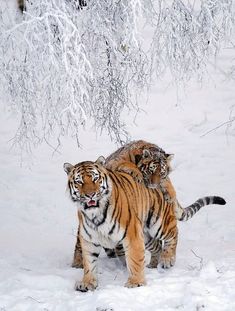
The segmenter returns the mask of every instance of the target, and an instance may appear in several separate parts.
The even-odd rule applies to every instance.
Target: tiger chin
[[[81,291],[94,290],[97,286],[98,282],[97,277],[97,260],[102,248],[114,249],[121,245],[124,251],[127,268],[129,272],[129,276],[125,286],[130,288],[134,287],[138,287],[146,284],[144,270],[145,248],[151,252],[151,261],[159,263],[167,267],[174,266],[177,241],[178,237],[177,222],[175,217],[173,208],[169,207],[169,203],[165,201],[162,193],[156,189],[148,189],[143,185],[135,182],[133,178],[127,173],[108,170],[104,166],[104,158],[100,157],[96,162],[87,161],[79,163],[74,166],[68,163],[64,163],[64,169],[68,175],[68,186],[72,201],[76,203],[79,211],[79,218],[80,222],[79,235],[83,257],[84,275],[82,281],[76,283],[75,289]],[[163,248],[161,242],[164,237],[164,246]]]

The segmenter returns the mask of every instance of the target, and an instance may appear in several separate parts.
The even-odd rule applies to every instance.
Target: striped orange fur
[[[79,210],[81,222],[79,231],[83,254],[84,276],[82,281],[76,284],[76,289],[81,291],[92,290],[96,288],[97,284],[97,276],[96,274],[97,262],[101,247],[114,248],[122,244],[125,252],[125,257],[129,273],[129,277],[126,284],[127,287],[133,287],[145,285],[144,268],[145,249],[154,250],[153,256],[165,267],[169,267],[174,264],[178,233],[177,228],[177,222],[172,204],[166,201],[161,191],[147,188],[143,185],[135,182],[133,178],[127,173],[108,170],[102,165],[100,160],[94,162],[86,161],[75,165],[65,164],[65,170],[68,175],[68,185],[70,192],[71,199],[76,202]],[[164,245],[161,243],[164,239]]]

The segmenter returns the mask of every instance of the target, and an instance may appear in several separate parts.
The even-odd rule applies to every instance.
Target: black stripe
[[[153,206],[149,211],[148,216],[146,222],[147,229],[148,228],[150,228],[150,225],[151,219],[153,215]]]
[[[113,232],[115,228],[116,224],[115,221],[111,229],[108,234],[111,235]]]
[[[115,220],[118,225],[118,232],[120,229],[120,220],[122,215],[122,211],[120,207],[119,212]]]
[[[154,237],[153,240],[154,238],[154,240],[158,237],[159,240],[161,238],[159,237],[158,236],[159,233],[162,228],[163,222],[162,222]]]
[[[204,206],[204,204],[203,199],[199,199],[194,203],[201,205],[199,206]]]
[[[91,240],[91,236],[87,230],[85,226],[83,226],[84,229],[86,233],[89,237]]]
[[[92,243],[95,247],[100,247],[100,244]]]
[[[109,201],[110,200],[106,201],[105,205],[105,209],[103,215],[104,216],[102,220],[98,223],[95,225],[99,226],[102,225],[105,221],[107,217],[107,213],[109,205]]]
[[[82,212],[84,216],[86,225],[91,228],[92,228],[90,224],[91,220],[88,218],[86,214]]]
[[[125,231],[121,240],[120,239],[120,243],[123,239],[124,241],[125,236],[126,238],[127,231],[129,224],[127,224],[126,227]]]

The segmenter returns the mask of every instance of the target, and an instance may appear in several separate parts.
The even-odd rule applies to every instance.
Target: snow
[[[189,88],[190,95],[184,104],[174,105],[174,87],[162,93],[153,90],[148,105],[142,104],[146,112],[137,116],[136,125],[132,124],[132,116],[127,116],[130,131],[134,139],[142,138],[157,143],[166,150],[174,153],[172,180],[177,190],[179,200],[186,206],[201,196],[213,194],[220,195],[226,198],[227,206],[204,207],[191,221],[179,224],[179,242],[175,267],[167,271],[146,269],[147,286],[130,290],[123,286],[127,278],[127,271],[117,259],[108,259],[104,252],[99,259],[99,288],[94,292],[82,293],[73,291],[74,282],[82,278],[82,271],[70,268],[77,226],[76,208],[70,201],[66,192],[66,176],[62,167],[65,161],[73,163],[89,159],[94,160],[101,154],[106,156],[116,148],[105,136],[98,137],[90,129],[82,134],[82,149],[77,149],[73,141],[66,139],[59,154],[52,155],[53,151],[47,145],[36,149],[34,159],[30,161],[24,160],[21,166],[19,151],[10,148],[10,141],[17,126],[15,118],[10,117],[6,109],[1,115],[1,176],[0,189],[1,193],[0,246],[0,310],[77,310],[81,311],[104,310],[231,310],[235,310],[235,236],[233,199],[235,194],[233,178],[235,169],[234,144],[234,136],[230,133],[226,135],[225,128],[221,128],[203,137],[199,137],[208,130],[228,119],[229,108],[233,103],[233,88],[228,84],[219,84],[221,76],[217,75],[218,83],[216,88],[209,84],[203,89]]]
[[[117,147],[104,135],[98,136],[89,128],[81,134],[82,149],[77,149],[75,143],[70,139],[64,139],[60,152],[55,154],[47,144],[35,149],[33,159],[25,157],[22,162],[19,150],[12,149],[10,140],[14,136],[18,120],[7,111],[3,96],[1,96],[0,134],[0,213],[0,311],[9,311],[55,310],[60,311],[117,311],[184,310],[235,311],[235,233],[234,216],[235,208],[233,203],[235,195],[234,179],[235,171],[235,144],[234,127],[228,128],[222,127],[204,136],[204,133],[228,120],[231,108],[234,104],[234,81],[225,81],[220,71],[213,70],[211,74],[214,83],[205,81],[202,88],[195,84],[189,85],[186,94],[177,99],[175,87],[163,82],[153,86],[147,105],[143,100],[142,109],[146,111],[138,114],[134,123],[132,114],[126,115],[129,130],[133,139],[144,139],[157,144],[166,150],[175,154],[171,178],[176,188],[179,201],[185,206],[205,195],[220,195],[226,199],[228,205],[205,207],[191,220],[185,223],[179,223],[179,239],[176,264],[172,269],[165,271],[161,269],[145,269],[147,286],[133,289],[128,289],[123,286],[127,278],[127,271],[117,259],[108,259],[103,251],[99,259],[99,286],[95,292],[82,293],[74,291],[75,281],[81,279],[83,270],[70,268],[77,231],[77,219],[75,205],[70,201],[66,192],[66,175],[63,170],[63,162],[76,163],[83,160],[95,160],[98,156],[110,154]],[[225,70],[230,61],[226,50],[216,66]],[[146,262],[150,259],[146,253]]]

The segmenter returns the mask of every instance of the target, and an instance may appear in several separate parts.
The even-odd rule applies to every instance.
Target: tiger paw
[[[150,262],[146,267],[150,269],[156,269],[158,265],[157,261],[156,263],[152,263]]]
[[[133,165],[135,167],[130,166],[129,162],[127,166],[127,164],[121,164],[117,169],[117,171],[126,173],[132,176],[135,181],[139,183],[143,183],[143,176],[141,172],[140,172],[138,168]]]
[[[163,194],[164,200],[170,203],[173,203],[174,199],[171,198],[171,197],[164,187],[160,184],[160,190],[161,190]]]
[[[175,257],[168,257],[162,256],[161,260],[160,261],[160,266],[164,269],[168,269],[172,267],[173,265],[174,267],[175,261]]]
[[[90,291],[94,291],[97,287],[98,285],[96,280],[92,280],[94,281],[87,282],[81,281],[82,282],[77,281],[75,284],[75,290],[77,291],[86,292],[90,290]]]
[[[132,171],[129,173],[137,183],[143,183],[143,176],[140,172],[134,171]]]
[[[136,280],[136,279],[134,280],[130,278],[129,278],[125,284],[125,287],[130,288],[134,288],[146,285],[146,284],[145,280]]]
[[[166,201],[171,204],[174,203],[175,203],[175,199],[169,196],[171,195],[168,194],[164,194],[164,197],[165,201]]]
[[[124,167],[120,168],[120,171],[124,172],[132,176],[133,179],[138,183],[143,183],[143,176],[141,172],[137,169],[133,170],[134,169],[122,168]]]

